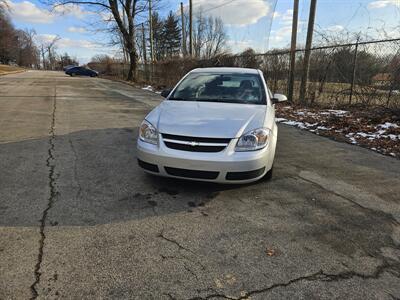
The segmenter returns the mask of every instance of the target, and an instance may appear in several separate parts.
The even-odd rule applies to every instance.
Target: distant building
[[[374,85],[381,86],[386,86],[390,85],[393,80],[393,74],[389,73],[379,73],[372,77],[372,82]]]

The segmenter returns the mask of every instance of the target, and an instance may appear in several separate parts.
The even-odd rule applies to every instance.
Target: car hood
[[[150,113],[146,118],[150,123],[156,126],[159,132],[163,133],[188,136],[231,138],[239,137],[244,133],[253,129],[263,127],[267,107],[264,105],[259,105],[228,103],[202,102],[188,101],[174,101],[168,100],[163,102]]]

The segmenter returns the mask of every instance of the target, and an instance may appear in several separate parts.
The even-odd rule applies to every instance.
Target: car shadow
[[[0,206],[0,226],[38,226],[43,211],[50,206],[47,219],[48,225],[58,226],[63,225],[93,225],[124,221],[194,210],[202,208],[224,191],[241,188],[241,185],[226,185],[158,177],[144,173],[137,163],[136,148],[137,128],[109,128],[103,129],[77,131],[64,135],[56,135],[51,146],[48,138],[0,144],[1,172],[0,170],[2,196]]]

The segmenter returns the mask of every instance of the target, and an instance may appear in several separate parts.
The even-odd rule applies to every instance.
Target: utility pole
[[[143,56],[143,60],[144,64],[147,64],[146,42],[146,38],[145,34],[144,23],[141,24],[142,28],[142,46]]]
[[[183,2],[180,3],[181,13],[181,17],[182,35],[182,52],[184,57],[185,57],[187,53],[186,44],[186,37],[185,22],[184,17]]]
[[[309,18],[307,34],[306,44],[304,56],[303,69],[300,90],[300,101],[303,105],[306,104],[306,99],[307,85],[309,73],[309,64],[310,58],[313,33],[315,18],[317,0],[311,0]]]
[[[45,54],[44,47],[42,43],[41,48],[42,59],[43,65],[43,69],[46,70]]]
[[[193,7],[192,0],[189,0],[189,44],[190,42],[189,48],[190,56],[193,57]]]
[[[288,89],[288,98],[290,102],[294,102],[293,96],[294,88],[294,76],[295,72],[296,52],[297,33],[298,21],[299,0],[294,0],[293,14],[292,23],[292,28],[291,47],[290,68],[289,78]]]
[[[150,62],[153,63],[154,61],[154,54],[153,37],[153,32],[152,15],[152,0],[149,0],[149,27],[150,35],[149,33],[150,39]]]

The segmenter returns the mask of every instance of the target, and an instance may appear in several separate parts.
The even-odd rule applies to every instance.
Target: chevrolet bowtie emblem
[[[190,144],[192,147],[199,146],[199,143],[194,141],[193,141],[191,142],[190,143]]]

